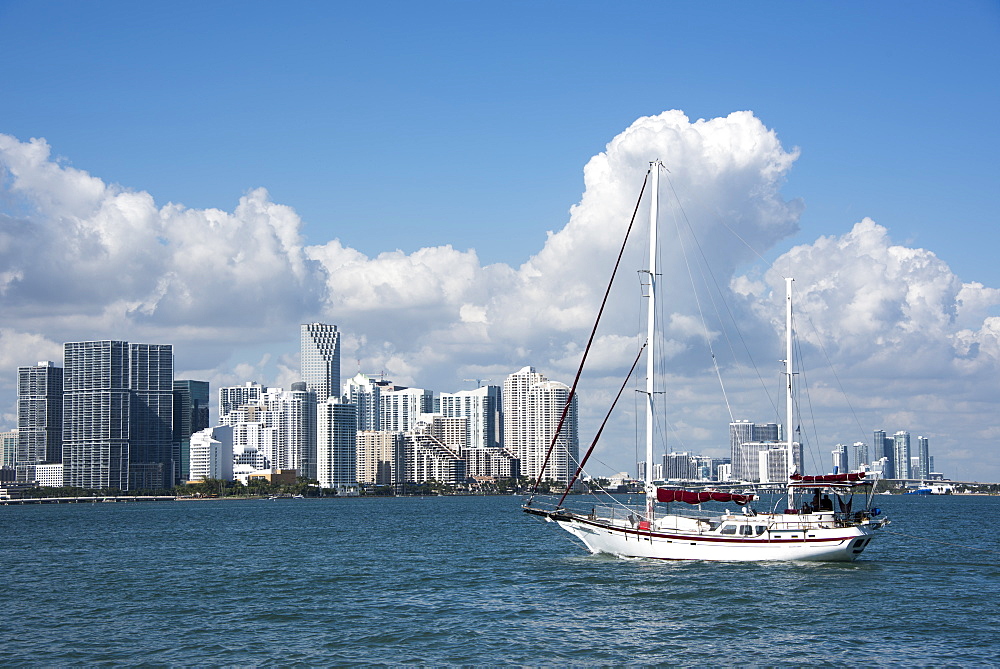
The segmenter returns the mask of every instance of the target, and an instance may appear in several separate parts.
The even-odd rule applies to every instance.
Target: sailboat
[[[655,366],[654,362],[657,320],[657,228],[660,160],[650,165],[649,244],[648,299],[646,323],[645,438],[644,504],[628,505],[613,497],[574,509],[569,501],[578,501],[579,495],[569,495],[593,448],[593,444],[556,503],[545,505],[532,493],[522,507],[524,512],[554,523],[581,541],[589,551],[622,557],[669,560],[732,561],[853,561],[864,551],[880,528],[889,522],[872,503],[875,482],[861,472],[805,476],[796,470],[792,429],[786,429],[784,461],[788,479],[774,484],[736,483],[684,488],[661,486],[653,482]],[[785,356],[786,425],[793,425],[793,401],[792,278],[786,279],[786,327]],[[864,496],[863,508],[853,508],[856,492]],[[580,375],[579,371],[567,404],[571,401]],[[555,446],[560,425],[552,439],[550,450]],[[756,508],[769,498],[768,508]]]

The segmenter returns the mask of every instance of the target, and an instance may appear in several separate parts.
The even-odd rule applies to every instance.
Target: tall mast
[[[654,384],[656,329],[657,257],[657,235],[659,180],[659,169],[663,164],[658,160],[651,163],[651,184],[649,256],[648,273],[649,284],[648,311],[647,315],[646,388],[647,401],[646,410],[646,463],[644,480],[645,484],[647,504],[647,519],[652,521],[656,492],[653,482],[654,399]]]
[[[788,477],[795,473],[795,469],[793,456],[794,450],[793,410],[793,378],[794,374],[793,361],[792,322],[792,278],[786,278],[786,385],[786,473]],[[793,508],[793,489],[789,485],[788,492],[788,508]]]

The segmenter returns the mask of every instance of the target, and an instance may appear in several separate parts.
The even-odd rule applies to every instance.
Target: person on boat
[[[803,514],[807,514],[812,513],[813,509],[811,505],[807,502],[805,502],[802,507],[801,512]]]
[[[824,495],[821,502],[820,506],[820,510],[825,511],[833,511],[833,505],[832,501],[829,497],[829,495]]]

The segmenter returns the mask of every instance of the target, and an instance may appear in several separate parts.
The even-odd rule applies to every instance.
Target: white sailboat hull
[[[667,560],[738,561],[851,561],[857,558],[872,539],[876,525],[855,525],[843,527],[768,530],[758,536],[748,537],[733,536],[725,537],[713,532],[702,533],[626,527],[573,514],[557,513],[549,516],[552,521],[582,541],[592,553],[604,553],[622,557]],[[753,523],[767,522],[770,518],[757,516]]]

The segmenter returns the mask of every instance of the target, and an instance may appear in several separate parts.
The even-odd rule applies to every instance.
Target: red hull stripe
[[[698,535],[699,536],[666,534],[615,527],[579,518],[573,518],[577,522],[628,535],[632,535],[639,539],[646,539],[653,538],[681,542],[689,542],[724,543],[740,545],[755,544],[763,545],[784,544],[800,544],[842,542],[853,540],[862,537],[858,535],[844,537],[793,539],[741,538],[734,538]],[[789,532],[794,530],[780,530],[784,532]]]

